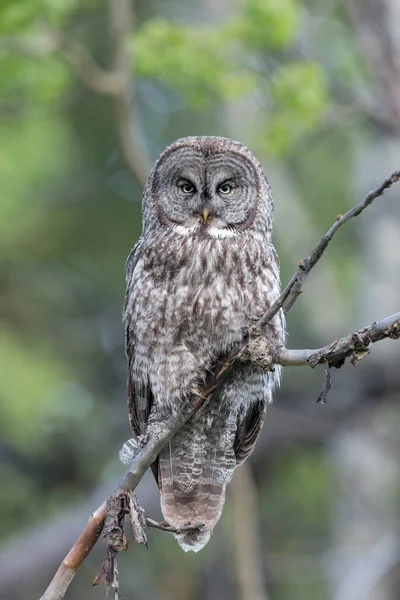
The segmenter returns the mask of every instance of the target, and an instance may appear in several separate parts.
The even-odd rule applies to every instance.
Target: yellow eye
[[[232,190],[232,186],[226,183],[222,184],[218,187],[218,193],[225,195],[229,194]]]
[[[187,182],[185,183],[184,183],[180,186],[183,193],[188,194],[193,193],[195,190],[195,188],[191,183]]]

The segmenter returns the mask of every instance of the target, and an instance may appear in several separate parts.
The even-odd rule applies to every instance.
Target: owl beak
[[[204,209],[202,214],[204,222],[205,223],[207,222],[209,215],[209,211],[206,209]]]

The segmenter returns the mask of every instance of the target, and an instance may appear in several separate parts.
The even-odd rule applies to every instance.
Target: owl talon
[[[191,524],[188,524],[181,527],[175,527],[171,525],[166,521],[162,521],[158,522],[153,519],[146,517],[146,523],[149,527],[153,527],[158,529],[176,534],[180,534],[182,533],[196,531],[201,532],[205,525],[204,523],[199,523],[195,525]]]

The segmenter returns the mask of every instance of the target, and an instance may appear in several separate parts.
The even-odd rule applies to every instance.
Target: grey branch
[[[293,350],[273,347],[260,333],[266,325],[287,301],[286,311],[290,309],[301,294],[301,287],[309,273],[322,256],[337,230],[351,218],[358,215],[395,182],[399,181],[400,171],[396,171],[379,186],[368,194],[366,198],[343,216],[339,216],[334,224],[324,236],[310,255],[299,264],[299,268],[270,310],[264,315],[249,334],[241,349],[219,360],[206,379],[204,388],[201,395],[193,396],[192,401],[183,406],[179,414],[170,416],[167,420],[149,428],[147,441],[137,454],[111,497],[117,497],[135,489],[147,469],[154,461],[163,447],[192,416],[196,412],[201,409],[228,374],[234,370],[238,361],[250,361],[262,366],[266,370],[273,369],[275,364],[315,367],[319,362],[324,362],[328,366],[339,366],[350,356],[354,365],[369,352],[369,345],[385,338],[399,339],[400,335],[400,313],[395,314],[316,350]],[[103,503],[90,518],[87,525],[71,550],[63,561],[41,600],[62,600],[76,572],[97,541],[103,528],[107,512],[107,502]]]
[[[353,332],[342,338],[336,340],[322,348],[316,349],[305,349],[297,350],[285,348],[278,350],[278,362],[283,366],[299,366],[308,365],[314,368],[318,363],[328,362],[331,367],[337,365],[346,358],[351,357],[352,363],[356,364],[363,356],[369,352],[369,345],[386,338],[397,339],[400,337],[400,311],[363,329]]]
[[[235,559],[235,569],[238,591],[239,600],[270,600],[266,589],[261,562],[261,552],[260,525],[258,521],[258,505],[257,490],[249,463],[244,463],[241,468],[236,470],[231,486],[231,504],[233,511],[233,528]]]
[[[88,50],[81,44],[59,33],[54,35],[58,42],[58,51],[64,59],[72,68],[75,74],[86,87],[96,93],[104,95],[117,96],[125,94],[128,80],[123,73],[115,71],[108,71],[102,68],[94,59]]]
[[[113,58],[112,69],[114,74],[118,75],[126,81],[125,89],[114,97],[116,122],[120,152],[127,167],[141,188],[143,188],[150,171],[150,161],[147,153],[142,143],[138,131],[134,130],[133,123],[138,121],[134,118],[135,114],[135,92],[131,66],[132,58],[128,49],[129,40],[132,30],[134,18],[131,0],[109,0],[109,21]]]
[[[135,120],[135,99],[134,80],[132,76],[132,58],[129,45],[134,18],[131,2],[127,0],[109,0],[109,21],[112,56],[111,70],[106,69],[99,65],[87,48],[72,37],[59,31],[46,31],[29,43],[20,41],[16,39],[9,39],[2,43],[1,47],[26,55],[44,56],[53,53],[58,53],[71,67],[76,76],[86,88],[98,94],[109,96],[113,99],[115,106],[116,129],[121,156],[127,167],[140,187],[144,187],[147,178],[150,171],[151,162],[141,140],[140,136],[133,126]]]
[[[89,89],[99,94],[113,96],[125,93],[129,79],[119,72],[107,70],[100,66],[85,46],[60,31],[48,29],[32,39],[22,40],[16,37],[2,39],[0,48],[8,52],[12,52],[19,55],[39,58],[56,53],[70,65],[78,79]]]
[[[258,324],[259,329],[263,329],[266,325],[278,312],[283,306],[287,314],[303,291],[302,287],[307,277],[313,268],[321,258],[336,232],[350,219],[359,215],[377,198],[383,195],[384,192],[400,179],[400,170],[397,170],[384,180],[378,187],[373,190],[358,204],[343,215],[337,215],[335,222],[322,238],[308,257],[299,262],[298,269],[275,302],[261,319]]]

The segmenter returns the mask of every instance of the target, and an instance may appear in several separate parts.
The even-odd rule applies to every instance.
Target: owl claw
[[[175,527],[171,525],[166,521],[157,522],[153,519],[146,517],[146,523],[149,527],[153,527],[164,531],[171,532],[175,534],[179,534],[187,532],[191,532],[196,530],[201,532],[205,525],[204,523],[199,523],[195,525],[189,524],[179,527]]]
[[[142,448],[146,443],[148,438],[148,434],[146,434],[137,436],[136,438],[131,438],[124,443],[119,452],[119,457],[120,461],[124,464],[130,464],[138,454]]]

